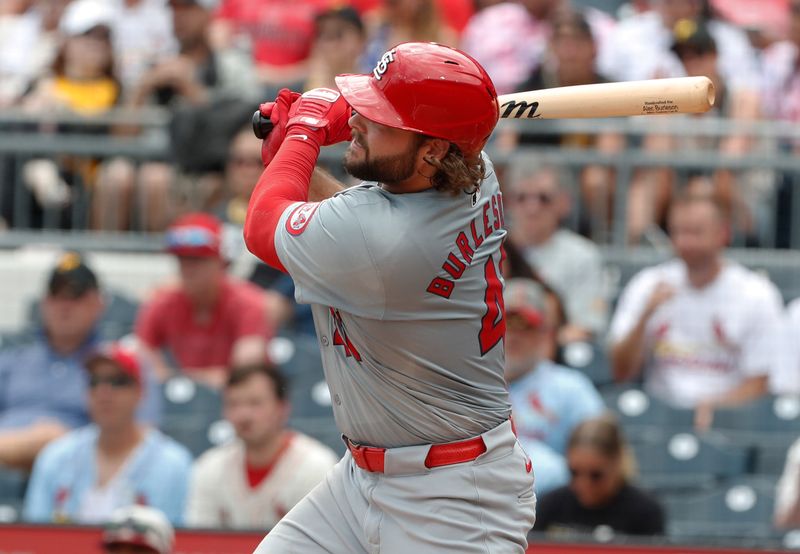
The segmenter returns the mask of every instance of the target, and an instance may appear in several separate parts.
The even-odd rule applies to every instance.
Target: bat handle
[[[260,139],[265,139],[269,134],[273,128],[273,124],[269,119],[262,116],[259,110],[258,110],[253,113],[252,121],[253,131],[256,137]]]

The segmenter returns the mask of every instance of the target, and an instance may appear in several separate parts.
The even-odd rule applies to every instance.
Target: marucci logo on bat
[[[500,118],[521,118],[525,117],[530,118],[540,118],[542,115],[537,113],[539,102],[513,101],[514,100],[505,102],[500,106],[501,110]],[[516,110],[516,114],[512,113]],[[524,115],[527,111],[527,116]]]

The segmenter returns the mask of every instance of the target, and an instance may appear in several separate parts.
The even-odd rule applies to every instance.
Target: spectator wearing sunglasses
[[[115,509],[133,504],[149,505],[161,509],[173,523],[181,524],[192,458],[185,448],[156,430],[136,422],[135,413],[143,395],[141,365],[135,353],[118,344],[112,344],[91,354],[85,364],[89,379],[88,408],[93,423],[70,433],[48,445],[37,458],[25,498],[24,517],[27,521],[104,523]]]
[[[260,360],[266,355],[266,345],[273,332],[268,316],[269,310],[265,293],[255,285],[232,278],[226,274],[227,262],[222,253],[222,229],[220,221],[210,214],[192,213],[178,219],[167,231],[167,250],[176,257],[179,268],[179,280],[156,291],[151,299],[142,309],[137,319],[136,332],[142,351],[152,362],[162,381],[177,371],[217,389],[223,386],[232,365]]]
[[[564,536],[595,533],[600,528],[609,529],[618,534],[633,535],[659,535],[664,533],[665,525],[663,509],[656,500],[631,484],[635,462],[617,423],[609,415],[585,421],[577,426],[570,437],[567,449],[567,460],[570,477],[569,485],[557,489],[541,498],[537,507],[537,519],[534,529],[552,535]]]
[[[540,285],[529,279],[515,278],[507,281],[504,294],[506,313],[506,334],[505,339],[506,357],[505,376],[508,382],[513,415],[519,440],[533,461],[536,480],[535,487],[537,494],[543,494],[568,482],[568,475],[565,457],[567,439],[574,428],[583,421],[599,415],[604,411],[603,401],[591,382],[580,372],[554,363],[547,358],[546,353],[553,327],[552,316],[548,317],[545,291]]]
[[[128,332],[130,325],[124,300],[115,303],[120,309],[114,308],[116,295],[104,287],[83,256],[77,252],[65,252],[59,256],[46,279],[45,291],[34,309],[36,317],[32,328],[20,336],[18,343],[0,348],[0,464],[29,471],[37,454],[48,443],[72,429],[86,425],[89,421],[85,400],[88,381],[82,360],[103,341],[116,339]],[[138,416],[141,421],[156,424],[160,418],[161,406],[157,380],[151,371],[144,371],[145,398],[139,407]]]
[[[561,226],[571,211],[571,200],[568,190],[571,180],[570,175],[561,168],[525,158],[512,166],[508,189],[504,197],[511,219],[511,237],[527,261],[560,296],[566,303],[567,324],[559,331],[558,343],[562,346],[571,342],[590,340],[602,336],[606,326],[608,301],[599,249],[594,243]]]

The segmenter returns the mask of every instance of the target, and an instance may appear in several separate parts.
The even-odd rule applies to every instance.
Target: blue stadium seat
[[[726,430],[740,434],[745,433],[752,434],[756,440],[765,435],[779,434],[795,437],[800,433],[800,397],[792,396],[778,396],[768,395],[745,405],[734,408],[716,410],[713,425],[715,429]]]
[[[345,446],[335,422],[332,417],[320,417],[294,418],[289,419],[289,427],[312,437],[328,446],[338,454],[343,455],[345,451]]]
[[[161,427],[162,431],[184,445],[196,456],[203,452],[215,443],[210,437],[212,425],[222,418],[222,402],[220,393],[208,387],[183,376],[176,376],[165,382],[162,388],[164,409]]]
[[[292,407],[291,412],[291,418],[333,418],[330,394],[325,379],[322,367],[319,348],[314,338],[297,335],[285,340],[291,340],[292,348],[292,355],[280,364],[281,369],[288,379],[289,383],[289,399]]]
[[[336,426],[333,414],[330,393],[323,372],[319,348],[315,338],[303,335],[292,335],[274,340],[271,346],[271,354],[289,381],[289,397],[291,408],[289,427],[312,437],[333,449],[337,454],[342,455],[345,449],[340,432]]]
[[[681,431],[692,431],[694,423],[694,414],[692,410],[676,409],[648,394],[636,386],[622,385],[601,390],[606,405],[617,417],[627,436],[631,441],[665,438],[671,434]]]
[[[662,498],[668,514],[668,533],[671,537],[690,540],[738,537],[746,537],[750,540],[761,541],[776,538],[777,534],[773,529],[771,524],[775,497],[775,479],[760,477],[744,477],[731,480],[711,491],[690,495],[669,495]]]
[[[2,466],[0,466],[0,503],[3,503],[18,500],[23,500],[27,483],[27,478],[26,474],[20,471]]]
[[[590,342],[574,342],[565,346],[562,353],[564,362],[567,366],[574,368],[586,375],[597,388],[603,387],[612,383],[612,377],[610,365],[607,353],[601,344]]]
[[[708,435],[698,436],[691,433],[677,433],[665,439],[634,441],[632,445],[640,472],[640,485],[647,489],[657,491],[700,490],[711,488],[722,479],[738,477],[746,473],[750,454],[749,449],[731,443],[720,435]]]

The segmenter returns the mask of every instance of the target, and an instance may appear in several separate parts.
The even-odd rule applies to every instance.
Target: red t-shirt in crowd
[[[210,319],[205,322],[198,322],[194,316],[192,305],[183,290],[174,286],[159,290],[147,304],[142,307],[136,325],[136,335],[148,346],[155,349],[164,348],[169,350],[177,363],[183,368],[195,368],[228,365],[234,344],[238,339],[249,336],[262,336],[268,339],[273,333],[267,321],[263,291],[251,283],[225,278],[219,299]]]
[[[235,32],[243,34],[250,38],[252,47],[253,59],[258,63],[276,66],[289,66],[308,59],[315,34],[315,16],[331,6],[331,0],[224,0],[215,16],[233,24]]]

